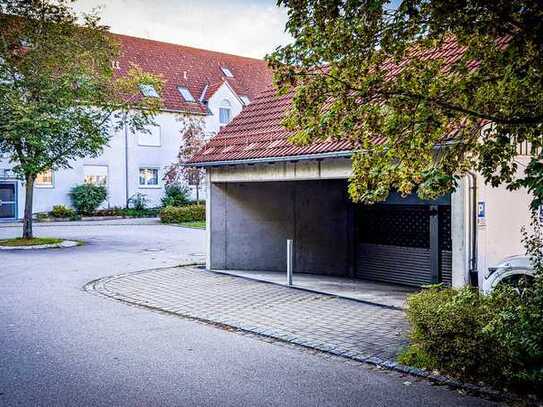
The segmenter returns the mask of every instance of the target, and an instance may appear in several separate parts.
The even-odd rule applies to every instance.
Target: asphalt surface
[[[336,357],[329,357],[292,346],[273,343],[200,323],[127,305],[82,291],[87,282],[104,276],[158,267],[166,267],[203,259],[205,243],[203,231],[147,223],[143,225],[116,221],[107,223],[36,226],[36,235],[84,240],[87,244],[76,248],[0,253],[0,406],[7,406],[484,406],[492,403],[394,373],[381,371]],[[0,225],[0,238],[16,236],[21,230],[17,227],[8,227]]]

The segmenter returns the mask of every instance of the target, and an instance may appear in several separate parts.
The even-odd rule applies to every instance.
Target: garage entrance
[[[356,205],[347,197],[347,180],[318,180],[320,181],[211,183],[210,220],[211,238],[210,249],[210,269],[286,273],[286,239],[294,239],[294,273],[367,280],[376,283],[394,284],[415,287],[442,281],[451,284],[451,225],[450,196],[434,201],[423,201],[414,196],[403,198],[393,193],[384,204],[368,206]]]

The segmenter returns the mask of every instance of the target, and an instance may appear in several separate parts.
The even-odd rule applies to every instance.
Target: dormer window
[[[231,120],[231,103],[227,100],[226,99],[222,101],[222,102],[219,109],[219,121],[220,125],[224,125],[228,124]]]
[[[154,85],[145,84],[141,84],[140,83],[139,88],[141,92],[145,97],[149,97],[158,98],[159,96],[158,92],[156,90],[153,86]]]
[[[249,97],[245,95],[241,95],[240,98],[245,106],[246,106],[250,103],[250,99]]]
[[[221,67],[222,72],[223,72],[226,77],[232,78],[234,77],[233,73],[229,69],[225,67]]]
[[[183,98],[186,102],[194,102],[196,101],[191,93],[188,88],[182,86],[178,86],[178,90]]]

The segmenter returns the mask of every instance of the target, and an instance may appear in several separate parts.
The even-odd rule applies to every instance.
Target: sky
[[[78,12],[88,12],[97,7],[101,7],[102,23],[110,26],[112,32],[185,45],[255,58],[262,58],[276,47],[290,42],[290,36],[283,31],[287,17],[286,9],[276,7],[276,0],[77,0],[74,4],[74,9]]]

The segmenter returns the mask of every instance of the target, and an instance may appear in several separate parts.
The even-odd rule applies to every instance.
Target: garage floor
[[[407,295],[416,292],[416,288],[357,279],[308,274],[295,274],[293,276],[293,286],[301,288],[313,290],[325,293],[367,302],[399,308],[405,308],[405,302]],[[277,272],[253,271],[215,270],[221,273],[250,278],[261,281],[271,282],[278,284],[286,284],[286,274]]]

